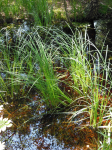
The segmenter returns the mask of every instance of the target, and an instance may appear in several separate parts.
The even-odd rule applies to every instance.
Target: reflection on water
[[[72,123],[72,124],[67,122],[67,118],[68,116],[64,114],[47,114],[46,106],[45,105],[42,101],[40,97],[37,93],[33,93],[33,97],[31,94],[32,99],[16,99],[14,102],[8,103],[3,107],[5,108],[3,112],[5,117],[11,118],[13,122],[13,126],[9,129],[9,127],[4,133],[3,131],[0,135],[0,141],[1,141],[5,142],[6,148],[8,150],[16,150],[14,149],[21,150],[69,150],[80,149],[85,150],[88,146],[92,147],[90,145],[91,141],[94,143],[96,143],[92,141],[92,138],[93,134],[96,139],[98,137],[97,136],[94,130],[89,128],[88,129],[78,130],[81,128],[78,128],[80,125],[85,123],[82,121],[78,123],[77,121],[82,118],[84,118],[84,114],[76,117]],[[95,147],[97,146],[93,144],[94,145]]]
[[[40,105],[42,104],[40,103],[35,102],[41,98],[37,95],[35,95],[33,101],[34,102],[28,103],[27,107],[26,107],[25,103],[21,104],[21,108],[19,110],[19,107],[14,107],[18,105],[16,103],[10,104],[8,103],[5,107],[6,112],[10,113],[14,125],[13,126],[11,129],[8,129],[0,134],[0,141],[4,141],[6,146],[6,149],[9,150],[13,150],[18,149],[18,150],[22,149],[27,150],[34,150],[41,149],[45,150],[49,149],[53,150],[57,149],[60,150],[64,148],[64,143],[59,144],[61,143],[56,138],[48,133],[47,132],[46,137],[42,131],[42,125],[41,120],[42,116],[41,115],[46,112],[45,107],[44,105]],[[30,121],[29,119],[31,119],[28,117],[35,118]],[[18,124],[19,128],[15,128]],[[13,112],[15,112],[15,113],[13,116]],[[22,124],[20,123],[23,123],[23,126],[21,126]],[[25,104],[25,109],[24,107]],[[37,109],[38,107],[38,111]],[[26,120],[26,124],[25,122]]]
[[[27,133],[26,135],[18,133],[18,131],[15,133],[9,130],[8,129],[6,133],[5,134],[5,140],[9,139],[8,140],[7,142],[6,140],[6,144],[7,150],[12,150],[19,149],[17,150],[21,149],[22,150],[22,149],[27,150],[35,150],[39,149],[48,150],[46,149],[55,150],[55,149],[62,150],[64,147],[64,143],[62,144],[58,144],[58,140],[53,136],[52,136],[49,134],[47,134],[46,138],[43,134],[39,133],[40,127],[39,128],[40,122],[37,123],[33,124],[35,125],[30,125],[29,130],[29,134]],[[0,138],[2,138],[1,136]]]
[[[6,40],[8,43],[9,43],[13,41],[14,42],[18,42],[16,40],[22,36],[27,32],[31,31],[31,24],[29,24],[29,23],[25,21],[22,25],[18,25],[10,24],[6,27],[3,27],[0,31],[0,44],[4,44]]]

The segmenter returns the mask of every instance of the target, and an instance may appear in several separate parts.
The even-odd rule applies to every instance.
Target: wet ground
[[[42,101],[40,97],[37,93],[32,93],[32,98],[22,99],[15,99],[15,102],[7,103],[4,107],[5,109],[1,112],[3,112],[5,117],[11,118],[13,122],[13,126],[0,134],[0,141],[5,141],[6,149],[7,150],[57,150],[55,149],[62,150],[73,150],[78,149],[85,150],[89,148],[87,147],[96,148],[97,146],[95,139],[97,136],[96,132],[92,129],[93,128],[88,127],[81,130],[80,125],[82,125],[82,128],[86,121],[82,121],[78,122],[80,119],[84,118],[84,114],[76,118],[70,123],[69,119],[70,115],[62,114],[63,113],[57,114],[48,113],[48,112],[45,105]]]
[[[13,100],[9,97],[7,102],[4,106],[4,110],[0,114],[4,113],[4,117],[7,117],[13,121],[13,126],[0,134],[0,141],[4,141],[6,146],[6,150],[61,150],[84,150],[97,149],[97,135],[96,130],[95,130],[91,127],[89,127],[89,121],[87,113],[76,117],[75,119],[70,122],[69,117],[70,119],[70,115],[65,114],[61,113],[59,114],[55,114],[47,109],[46,106],[40,96],[36,91],[32,91],[28,97],[18,97],[21,95],[14,95]],[[99,21],[95,20],[97,21],[94,21],[94,27],[87,31],[91,33],[90,37],[96,45],[97,47],[97,42],[99,47],[103,44],[99,44],[101,43],[96,41],[105,36],[107,32],[107,26],[106,26],[104,30],[103,31],[101,26],[101,28],[99,27],[103,24],[98,25]],[[13,26],[10,25],[6,28],[11,30],[8,31],[12,31],[15,32],[17,37],[21,36],[20,35],[25,33],[25,32],[30,30],[30,27],[27,25],[26,21],[24,24],[15,30]],[[111,34],[112,30],[108,30],[109,32],[106,44],[108,43],[109,48],[112,52]],[[9,42],[10,42],[15,39],[14,35],[13,34],[13,38],[9,35],[13,32],[8,32],[9,36]],[[4,28],[2,28],[0,33],[6,33]],[[5,74],[1,73],[0,71],[2,78],[4,78]],[[109,25],[109,29],[110,28],[110,24],[107,20],[107,25]],[[108,55],[108,60],[110,57],[110,61],[112,56]],[[83,129],[83,127],[86,123],[87,127]],[[91,32],[92,29],[95,32]],[[3,42],[1,38],[0,42]],[[87,117],[87,119],[83,118]],[[103,38],[102,41],[104,40]],[[109,39],[109,44],[108,42]]]

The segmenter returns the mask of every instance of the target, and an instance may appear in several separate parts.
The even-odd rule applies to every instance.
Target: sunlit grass
[[[99,144],[98,142],[99,146],[98,150],[103,149],[101,150],[106,150],[104,149],[109,150],[110,150],[112,146],[112,139],[111,138],[112,134],[111,136],[112,128],[112,122],[110,122],[106,125],[108,126],[100,126],[98,127],[103,129],[103,131],[98,130],[100,131],[98,132],[100,137],[101,135],[103,137],[103,141],[102,142],[99,138]]]
[[[48,1],[46,0],[32,0],[34,1],[28,0],[30,1],[24,0],[25,1],[21,0],[15,0],[17,1],[9,0],[1,0],[0,3],[0,11],[1,15],[4,19],[4,21],[7,19],[16,19],[16,20],[25,18],[25,17],[27,18],[32,16],[33,17],[29,19],[34,19],[35,23],[39,25],[46,25],[44,26],[51,24],[53,17],[53,13],[52,6],[48,6]]]
[[[20,89],[24,89],[23,94],[26,87],[30,87],[26,94],[28,95],[30,91],[35,88],[48,107],[52,110],[61,109],[62,106],[70,106],[71,111],[67,112],[62,112],[71,115],[68,122],[73,122],[75,123],[88,120],[89,123],[82,126],[91,126],[95,129],[97,129],[107,125],[105,121],[109,121],[111,124],[111,110],[109,107],[111,104],[111,64],[107,57],[108,53],[108,47],[105,52],[105,56],[103,56],[103,53],[95,47],[90,41],[85,30],[85,36],[82,36],[82,33],[77,30],[76,32],[71,35],[68,35],[56,28],[35,27],[35,29],[32,29],[33,33],[27,33],[19,38],[13,49],[13,57],[12,59],[11,46],[0,44],[3,57],[2,58],[2,67],[1,72],[6,75],[5,79],[2,78],[2,76],[0,77],[1,81],[1,87],[3,87],[1,92],[6,91],[1,95],[2,99],[9,94],[10,94],[12,98],[14,93],[18,93]],[[86,114],[83,118],[76,121],[74,121],[79,115],[83,115]],[[95,49],[94,51],[89,50],[90,45],[94,46]],[[60,61],[59,67],[56,60]],[[8,48],[4,50],[5,46]]]

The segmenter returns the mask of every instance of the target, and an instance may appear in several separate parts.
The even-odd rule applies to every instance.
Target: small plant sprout
[[[7,130],[6,129],[6,127],[11,127],[12,125],[11,120],[8,120],[8,118],[4,118],[3,120],[3,115],[1,115],[0,120],[0,132],[3,131]],[[3,105],[0,106],[0,112],[3,108]]]
[[[0,132],[3,131],[7,130],[6,129],[6,127],[11,127],[12,126],[11,122],[12,121],[7,119],[9,118],[4,118],[4,120],[2,116],[1,115],[0,122]]]
[[[12,125],[11,120],[8,120],[8,118],[4,118],[3,120],[3,115],[1,115],[0,120],[0,134],[1,132],[1,131],[5,131],[6,129],[6,127],[11,127]],[[5,142],[1,142],[0,140],[0,150],[4,150],[5,148]],[[3,109],[3,105],[0,105],[0,113]]]

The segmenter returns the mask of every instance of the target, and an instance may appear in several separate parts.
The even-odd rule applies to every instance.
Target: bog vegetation
[[[69,121],[71,123],[74,118],[79,116],[83,114],[83,118],[78,120],[79,123],[82,119],[89,122],[89,124],[85,123],[85,127],[88,126],[92,126],[94,129],[99,131],[103,136],[103,141],[99,143],[99,148],[106,149],[111,149],[111,135],[110,133],[112,129],[112,101],[111,103],[112,97],[112,82],[112,72],[111,68],[112,66],[110,57],[109,57],[111,52],[108,48],[99,50],[90,40],[87,34],[87,29],[85,28],[84,34],[76,28],[74,32],[69,26],[71,31],[71,35],[65,33],[59,29],[54,27],[45,27],[47,25],[51,24],[54,16],[53,5],[48,5],[47,0],[35,1],[35,0],[27,2],[27,0],[9,1],[0,1],[2,16],[6,17],[17,15],[28,12],[29,14],[34,16],[34,20],[40,25],[45,25],[43,28],[43,26],[36,26],[29,32],[22,34],[22,33],[18,36],[13,44],[8,38],[9,32],[7,28],[3,30],[6,34],[5,36],[1,36],[0,41],[0,94],[1,104],[10,103],[9,99],[20,97],[27,97],[31,90],[36,90],[41,96],[41,100],[45,102],[46,108],[50,109],[49,113],[60,113],[70,114]],[[66,107],[72,108],[70,111],[66,111]],[[11,4],[10,10],[6,9],[9,5]],[[94,47],[94,51],[90,49],[91,46]],[[101,128],[105,129],[102,131],[99,129]],[[19,98],[17,99],[19,102]]]

